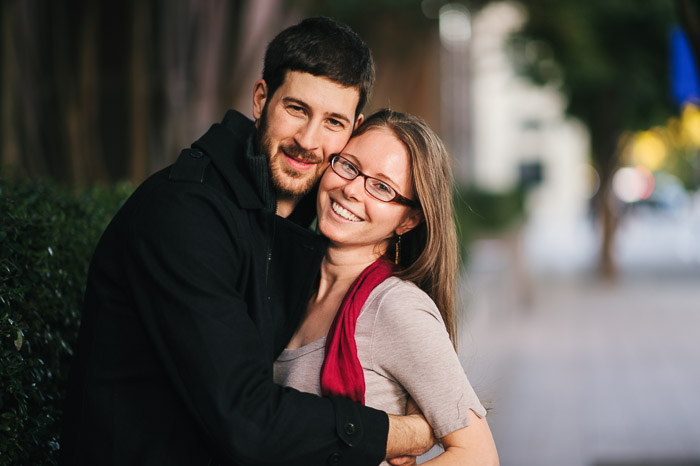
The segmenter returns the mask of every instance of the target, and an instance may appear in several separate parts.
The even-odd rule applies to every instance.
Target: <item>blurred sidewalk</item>
[[[467,315],[461,326],[460,356],[472,384],[491,409],[489,419],[503,466],[535,466],[700,465],[700,265],[675,253],[680,245],[673,238],[673,225],[641,216],[620,230],[621,278],[614,284],[601,283],[592,272],[597,251],[593,232],[589,232],[587,240],[579,241],[578,257],[589,257],[590,261],[572,261],[572,267],[561,268],[568,258],[562,256],[552,268],[531,258],[533,251],[547,251],[547,240],[534,245],[530,239],[548,237],[531,225],[520,234],[497,240],[484,240],[476,243],[465,279]]]

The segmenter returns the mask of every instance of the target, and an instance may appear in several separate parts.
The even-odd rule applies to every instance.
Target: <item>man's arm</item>
[[[412,414],[404,416],[389,415],[389,432],[387,440],[387,446],[386,459],[407,456],[418,456],[426,452],[435,444],[435,440],[432,429],[423,416],[419,414]]]
[[[239,284],[246,281],[251,259],[245,244],[236,244],[236,228],[225,221],[231,214],[223,199],[219,198],[206,186],[191,184],[183,187],[168,183],[148,193],[133,222],[126,252],[128,286],[133,290],[136,308],[147,330],[149,339],[184,405],[219,453],[238,463],[249,464],[281,463],[288,464],[325,464],[333,454],[351,464],[365,465],[378,464],[383,457],[388,425],[387,414],[345,400],[325,399],[277,386],[272,380],[272,362],[260,330],[250,314],[246,299],[260,299],[240,292]]]

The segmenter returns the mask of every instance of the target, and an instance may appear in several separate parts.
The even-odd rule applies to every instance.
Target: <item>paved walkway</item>
[[[481,398],[491,401],[489,418],[503,466],[620,466],[625,465],[664,466],[700,465],[700,267],[669,263],[659,267],[627,268],[616,285],[603,284],[585,271],[568,275],[515,273],[517,264],[502,243],[485,241],[477,245],[474,264],[466,278],[468,316],[461,325],[460,358]]]

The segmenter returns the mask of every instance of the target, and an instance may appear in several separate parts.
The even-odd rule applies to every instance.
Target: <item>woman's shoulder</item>
[[[425,317],[430,316],[442,322],[442,318],[435,304],[428,294],[411,281],[405,280],[395,276],[387,279],[376,287],[369,296],[365,306],[367,311],[374,313],[379,317],[391,319],[400,315],[405,318],[408,315],[413,314],[417,317],[421,315]]]
[[[410,299],[433,303],[429,295],[414,283],[396,276],[391,276],[375,287],[375,288],[369,296],[368,301],[383,301],[389,298],[395,300]]]

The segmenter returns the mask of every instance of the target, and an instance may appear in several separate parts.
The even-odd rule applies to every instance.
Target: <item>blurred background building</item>
[[[265,45],[279,30],[309,15],[324,14],[346,22],[366,40],[376,59],[377,83],[366,114],[385,106],[422,116],[441,136],[451,150],[458,187],[455,198],[465,258],[463,295],[465,306],[459,354],[474,386],[492,409],[489,417],[504,466],[700,465],[700,234],[700,95],[696,62],[700,51],[700,2],[696,0],[655,1],[597,0],[448,1],[444,0],[295,0],[200,0],[99,2],[87,0],[7,0],[0,3],[0,176],[55,180],[71,186],[108,185],[126,179],[135,185],[170,162],[231,107],[250,115],[253,83],[260,76]]]

